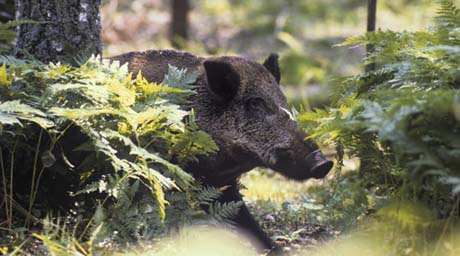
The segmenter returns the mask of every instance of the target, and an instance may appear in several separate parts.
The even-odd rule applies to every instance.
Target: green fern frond
[[[226,202],[222,203],[217,201],[209,205],[209,214],[218,221],[225,222],[232,224],[235,224],[232,220],[238,213],[243,203],[242,201],[238,201]]]
[[[46,114],[40,110],[32,107],[29,105],[21,103],[19,100],[15,100],[11,101],[7,101],[0,104],[0,123],[3,125],[8,125],[17,124],[22,126],[22,123],[18,120],[20,119],[36,123],[42,127],[46,129],[54,126],[54,123],[50,120],[46,118]]]
[[[458,70],[460,63],[460,10],[452,0],[441,1],[436,20],[438,25],[429,30],[414,32],[405,32],[379,31],[348,39],[340,45],[369,44],[375,46],[375,51],[366,57],[366,61],[377,64],[377,70],[336,80],[338,85],[334,90],[334,102],[326,111],[322,110],[298,114],[299,122],[313,138],[340,147],[339,162],[346,155],[351,158],[358,157],[361,161],[360,175],[366,177],[361,181],[376,185],[386,187],[411,199],[420,200],[415,194],[427,194],[431,197],[449,201],[450,194],[445,183],[452,187],[452,193],[459,193],[460,189],[459,155],[460,149],[460,93],[460,74]],[[424,199],[426,203],[433,203],[432,199]]]
[[[456,6],[452,0],[440,0],[442,1],[438,1],[439,5],[439,7],[437,11],[437,14],[435,18],[437,22],[439,27],[447,27],[451,28],[456,27],[460,27],[460,9]]]
[[[36,62],[25,59],[19,59],[13,56],[9,55],[0,55],[0,64],[4,64],[8,66],[15,66],[15,67],[33,63],[36,64],[40,64],[38,63],[34,63]]]
[[[221,190],[221,189],[211,186],[202,186],[197,192],[197,199],[200,204],[206,205],[210,205],[223,195],[223,193]]]

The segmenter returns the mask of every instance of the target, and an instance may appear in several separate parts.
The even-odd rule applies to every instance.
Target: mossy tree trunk
[[[102,50],[102,44],[100,34],[101,30],[100,13],[101,0],[15,0],[16,12],[16,20],[30,20],[44,22],[39,24],[27,24],[19,26],[17,30],[17,39],[15,47],[16,54],[20,57],[26,54],[31,54],[43,62],[66,62],[77,56],[86,57],[92,54],[101,54]]]

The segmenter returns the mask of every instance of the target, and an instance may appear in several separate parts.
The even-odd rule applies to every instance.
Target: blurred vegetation
[[[323,107],[329,103],[328,92],[334,85],[331,80],[337,77],[359,73],[361,69],[361,58],[366,52],[361,46],[350,50],[331,46],[341,42],[347,37],[365,32],[366,9],[366,1],[347,0],[339,1],[289,1],[279,0],[257,1],[219,0],[191,1],[192,8],[189,17],[189,39],[182,49],[198,54],[239,54],[255,60],[264,60],[272,51],[280,54],[282,86],[287,87],[296,86],[287,90],[290,104],[296,107],[307,104],[314,108]],[[105,54],[109,56],[133,50],[157,49],[170,48],[168,23],[170,19],[169,1],[153,0],[110,0],[103,8],[103,37],[105,44]],[[429,25],[435,9],[434,1],[424,0],[398,0],[396,1],[379,1],[377,27],[384,29],[401,29],[414,30],[423,28]]]

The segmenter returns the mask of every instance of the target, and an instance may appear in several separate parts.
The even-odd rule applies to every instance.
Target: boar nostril
[[[318,163],[317,164],[317,165],[312,168],[312,172],[313,178],[322,178],[326,176],[332,168],[333,166],[333,162],[328,160],[326,160],[326,161]]]
[[[333,162],[326,159],[325,157],[320,150],[316,150],[307,155],[306,159],[311,165],[312,166],[311,171],[313,178],[321,178],[327,175],[327,173],[331,170],[333,166]]]

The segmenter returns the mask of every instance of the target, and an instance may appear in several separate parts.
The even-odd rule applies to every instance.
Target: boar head
[[[220,57],[208,58],[203,61],[203,82],[205,86],[199,90],[195,105],[197,116],[197,121],[200,127],[211,135],[219,147],[220,161],[228,161],[245,166],[244,172],[257,166],[268,167],[290,178],[301,180],[312,178],[322,178],[329,172],[333,165],[331,161],[327,160],[314,142],[304,138],[308,137],[298,126],[287,109],[287,102],[279,86],[280,74],[277,55],[272,53],[262,65],[240,57]]]

